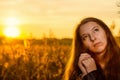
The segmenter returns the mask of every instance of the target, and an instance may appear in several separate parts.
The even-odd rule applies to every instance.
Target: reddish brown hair
[[[93,17],[89,17],[84,19],[83,19],[77,27],[75,31],[73,42],[72,47],[72,51],[70,57],[70,59],[66,67],[65,76],[64,74],[65,80],[76,80],[76,79],[81,73],[81,71],[78,66],[78,62],[80,54],[83,52],[84,48],[82,41],[80,37],[80,32],[79,28],[83,25],[89,22],[96,22],[97,24],[101,26],[101,28],[105,31],[107,38],[107,50],[104,56],[109,59],[108,63],[106,65],[104,72],[107,79],[107,80],[111,80],[107,77],[114,75],[114,76],[113,80],[116,80],[116,78],[114,78],[120,76],[120,68],[118,71],[118,67],[120,67],[120,49],[115,40],[115,39],[112,34],[110,30],[106,24],[101,20]],[[117,64],[117,66],[114,65]],[[119,70],[119,74],[118,72]]]

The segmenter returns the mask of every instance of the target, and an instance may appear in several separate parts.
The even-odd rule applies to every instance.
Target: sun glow
[[[18,18],[14,17],[9,17],[5,19],[4,23],[5,25],[4,32],[3,32],[6,37],[10,37],[14,38],[20,36],[20,29],[18,27],[20,24],[20,20]]]
[[[14,27],[9,27],[5,28],[4,32],[5,36],[14,38],[19,36],[20,34],[20,32],[18,28]]]
[[[13,17],[10,17],[6,19],[5,22],[6,26],[9,27],[7,26],[11,27],[15,27],[20,24],[20,22],[17,18]]]

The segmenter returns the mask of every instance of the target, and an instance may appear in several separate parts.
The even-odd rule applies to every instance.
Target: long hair
[[[120,49],[115,40],[115,39],[112,34],[110,30],[106,24],[101,20],[93,17],[90,17],[83,19],[77,27],[75,31],[74,38],[73,37],[72,51],[70,57],[70,58],[66,67],[65,76],[64,74],[65,80],[76,80],[78,76],[82,73],[78,66],[78,62],[80,54],[85,51],[86,51],[83,44],[81,39],[80,36],[80,32],[79,28],[83,25],[89,22],[95,22],[99,25],[100,25],[103,30],[105,31],[107,38],[107,50],[104,56],[105,56],[106,59],[105,60],[109,59],[108,63],[106,64],[104,72],[107,79],[110,76],[108,75],[112,76],[113,75],[112,73],[114,73],[114,75],[115,75],[119,75],[120,76],[120,72],[118,74],[117,71],[118,68],[117,67],[119,67],[120,67]],[[118,66],[114,68],[113,68],[115,65],[116,64],[118,64]],[[119,76],[115,76],[114,77],[113,79],[116,80],[115,77],[117,77]]]

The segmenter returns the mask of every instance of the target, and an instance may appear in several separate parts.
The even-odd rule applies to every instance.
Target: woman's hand
[[[96,70],[97,69],[96,66],[94,59],[87,53],[82,53],[79,58],[78,65],[81,70],[83,74],[83,76],[87,74],[92,71]]]

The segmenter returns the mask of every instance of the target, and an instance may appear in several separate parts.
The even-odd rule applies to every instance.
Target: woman
[[[116,42],[107,25],[101,20],[96,18],[90,17],[83,19],[77,27],[75,31],[75,33],[73,41],[73,46],[72,51],[70,57],[70,59],[66,68],[65,75],[64,74],[65,80],[120,80],[120,49]]]

